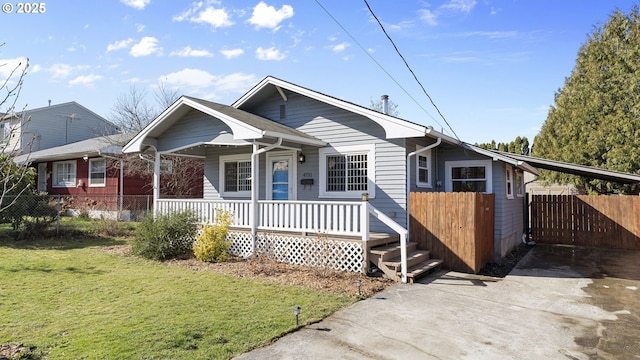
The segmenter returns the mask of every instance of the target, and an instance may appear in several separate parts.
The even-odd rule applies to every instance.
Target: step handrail
[[[406,229],[388,216],[367,202],[366,204],[368,212],[400,235],[401,255],[401,282],[406,284],[407,280],[407,246],[408,230]]]

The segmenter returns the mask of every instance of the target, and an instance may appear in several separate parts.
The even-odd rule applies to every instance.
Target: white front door
[[[39,163],[38,165],[37,178],[38,176],[37,186],[37,190],[40,192],[47,192],[47,163]]]
[[[295,188],[295,179],[296,165],[294,161],[295,155],[294,153],[281,154],[267,154],[267,195],[269,200],[281,200],[283,201],[296,199]]]

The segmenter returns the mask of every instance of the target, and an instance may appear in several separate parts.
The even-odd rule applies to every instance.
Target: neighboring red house
[[[65,145],[34,152],[20,156],[15,159],[16,163],[29,164],[37,169],[37,191],[60,196],[68,213],[74,215],[85,214],[92,217],[128,220],[146,212],[152,206],[152,165],[148,165],[145,160],[137,158],[124,158],[121,151],[122,145],[131,139],[135,134],[118,134],[88,139]],[[190,197],[202,197],[202,181],[199,181],[200,186],[191,187]],[[142,171],[128,171],[133,166],[144,169]],[[169,171],[174,167],[164,166]],[[147,166],[149,171],[145,173]]]

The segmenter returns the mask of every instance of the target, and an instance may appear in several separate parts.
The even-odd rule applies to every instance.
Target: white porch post
[[[249,210],[250,216],[250,221],[252,241],[252,254],[255,254],[256,246],[257,229],[258,221],[257,215],[258,198],[259,176],[259,156],[260,152],[258,143],[253,143],[253,149],[251,159],[251,205]]]
[[[370,224],[369,213],[369,209],[368,194],[363,192],[362,197],[362,202],[360,208],[360,224],[361,238],[363,246],[363,265],[362,270],[366,275],[369,271],[369,246],[368,242],[370,234],[369,233]]]
[[[155,220],[157,218],[158,206],[158,201],[160,197],[160,154],[156,149],[155,154],[153,173],[153,201],[154,199],[153,206],[153,214]]]

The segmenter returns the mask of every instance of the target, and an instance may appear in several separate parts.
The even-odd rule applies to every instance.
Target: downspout
[[[423,148],[410,153],[407,156],[406,169],[407,167],[406,194],[407,222],[406,224],[407,234],[405,242],[401,246],[401,279],[404,284],[407,280],[407,243],[411,240],[409,235],[410,231],[410,226],[409,205],[411,185],[411,165],[410,158],[421,153],[434,148],[441,144],[442,138],[438,137],[436,140],[436,142]],[[431,128],[428,128],[425,134],[427,134],[430,132]]]
[[[276,143],[272,144],[260,149],[258,144],[255,141],[253,145],[253,150],[251,158],[251,172],[252,170],[251,179],[251,198],[250,217],[252,241],[252,254],[254,254],[256,249],[257,225],[258,188],[259,174],[259,155],[275,148],[282,144],[282,137],[279,137]]]
[[[99,150],[98,154],[102,157],[120,161],[119,162],[120,167],[119,182],[119,219],[121,220],[122,213],[123,207],[123,164],[124,164],[122,159],[102,154]]]

